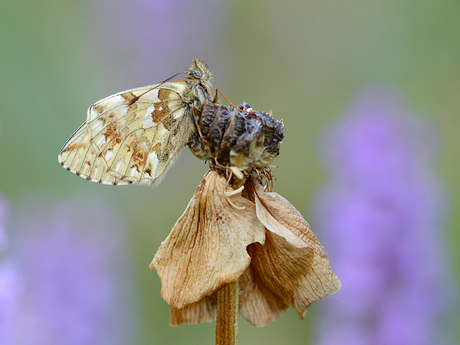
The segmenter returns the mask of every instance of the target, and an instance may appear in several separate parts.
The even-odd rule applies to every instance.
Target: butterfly
[[[86,121],[81,125],[64,145],[59,153],[58,160],[64,168],[89,181],[112,185],[143,184],[152,185],[159,182],[180,152],[187,144],[192,135],[197,132],[194,120],[194,110],[201,111],[205,103],[212,103],[211,88],[212,74],[206,64],[195,58],[188,71],[178,73],[162,83],[120,92],[96,102],[88,109]],[[181,73],[187,74],[184,79],[172,82],[167,82]]]

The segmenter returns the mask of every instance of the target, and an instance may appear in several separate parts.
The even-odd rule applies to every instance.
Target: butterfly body
[[[127,184],[153,184],[159,181],[196,130],[192,112],[195,108],[200,112],[204,103],[212,101],[211,92],[211,73],[204,63],[196,59],[186,73],[187,77],[182,80],[123,91],[108,97],[92,105],[88,110],[87,119],[65,144],[61,150],[58,158],[61,165],[68,170],[88,180],[104,184],[118,185]]]

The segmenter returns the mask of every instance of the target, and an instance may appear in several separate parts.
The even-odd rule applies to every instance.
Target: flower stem
[[[216,345],[236,345],[238,322],[239,287],[239,280],[224,287],[217,292],[217,311],[216,334]]]

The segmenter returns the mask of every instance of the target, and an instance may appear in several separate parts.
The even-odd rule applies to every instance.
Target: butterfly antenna
[[[179,72],[168,78],[154,87],[135,97],[130,100],[127,105],[130,106],[135,103],[138,99],[147,93],[159,87],[167,82],[171,80],[177,76],[184,73],[186,73],[189,71],[181,71],[183,72]]]

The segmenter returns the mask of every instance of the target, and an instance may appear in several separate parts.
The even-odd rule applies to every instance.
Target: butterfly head
[[[187,78],[191,84],[195,86],[191,88],[196,97],[200,98],[200,101],[205,101],[201,98],[203,97],[209,100],[211,96],[212,88],[211,79],[212,81],[212,74],[209,69],[207,65],[203,62],[195,58],[193,63],[190,67],[187,72]]]

